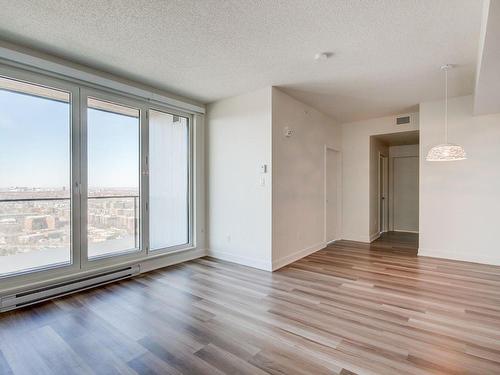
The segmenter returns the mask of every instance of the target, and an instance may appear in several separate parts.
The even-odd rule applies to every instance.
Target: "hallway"
[[[387,250],[399,251],[407,253],[409,255],[416,255],[418,250],[418,233],[400,232],[391,231],[382,233],[378,239],[371,243],[371,250],[378,250],[382,249]]]

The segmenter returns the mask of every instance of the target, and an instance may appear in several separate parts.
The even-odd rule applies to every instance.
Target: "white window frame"
[[[149,111],[152,110],[163,113],[187,118],[188,134],[188,218],[188,243],[174,246],[155,249],[151,249],[149,242],[149,211],[147,214],[148,229],[147,236],[147,246],[148,254],[153,255],[169,253],[189,248],[193,248],[195,246],[194,237],[194,222],[193,218],[195,212],[194,207],[194,171],[194,152],[193,148],[194,142],[194,116],[177,110],[171,109],[156,105],[152,105],[148,107],[147,121],[148,119],[147,134],[144,135],[148,137],[146,148],[147,148],[146,152],[149,160]],[[149,166],[148,164],[147,177],[147,188],[148,190],[147,207],[149,207]]]
[[[80,141],[79,139],[80,131],[79,94],[79,90],[78,86],[61,80],[6,66],[0,65],[0,76],[29,83],[59,90],[65,91],[70,93],[70,109],[71,117],[70,142],[71,146],[70,153],[71,179],[70,183],[71,189],[71,212],[72,216],[71,229],[70,264],[59,264],[44,266],[35,269],[19,271],[20,272],[0,277],[0,284],[17,284],[28,283],[35,279],[34,275],[41,275],[46,278],[61,274],[75,272],[80,270],[80,219],[79,215],[80,209],[80,199],[79,190],[80,182],[79,178],[80,174],[80,167],[79,158],[74,156],[79,154]]]
[[[81,145],[80,150],[82,190],[81,191],[81,211],[82,215],[81,224],[81,259],[82,269],[89,270],[96,267],[113,265],[117,263],[116,259],[118,258],[122,261],[133,260],[137,260],[146,255],[146,246],[143,240],[143,221],[145,209],[145,200],[142,198],[147,191],[143,188],[145,171],[144,142],[143,136],[144,128],[147,124],[145,113],[148,107],[139,101],[89,88],[82,88],[80,94],[81,124]],[[87,181],[88,173],[87,144],[87,131],[88,127],[87,110],[88,112],[87,101],[89,97],[95,99],[129,107],[139,110],[139,155],[137,156],[140,160],[139,165],[139,223],[140,227],[139,232],[139,248],[109,254],[91,259],[88,258],[87,214],[88,202],[88,186]]]
[[[135,97],[125,92],[121,92],[103,87],[96,88],[94,84],[61,77],[54,77],[54,73],[47,74],[41,73],[36,69],[7,65],[0,62],[0,76],[70,92],[71,96],[71,166],[72,190],[71,199],[72,219],[71,264],[47,267],[0,277],[0,290],[27,288],[33,285],[48,285],[56,279],[80,277],[102,270],[118,267],[128,264],[196,248],[196,222],[195,215],[197,210],[194,206],[196,193],[195,180],[195,168],[200,167],[195,164],[195,112],[187,112],[143,98]],[[132,253],[112,254],[108,257],[99,258],[88,260],[87,255],[86,219],[87,177],[86,140],[87,96],[139,109],[140,113],[140,234],[140,251]],[[188,230],[189,240],[187,244],[150,251],[149,240],[149,181],[148,170],[149,146],[149,109],[187,118],[189,139],[188,172]]]

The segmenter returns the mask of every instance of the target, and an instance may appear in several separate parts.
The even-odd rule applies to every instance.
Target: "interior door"
[[[327,149],[326,152],[326,204],[326,240],[329,242],[339,239],[339,183],[340,182],[339,175],[339,160],[338,151]]]
[[[405,231],[418,232],[419,198],[418,194],[419,184],[419,161],[418,157],[400,157],[394,158],[393,167],[394,214],[394,230],[399,231]]]

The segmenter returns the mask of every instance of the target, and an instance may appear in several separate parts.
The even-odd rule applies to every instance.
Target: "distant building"
[[[53,216],[45,215],[41,215],[39,216],[29,216],[25,218],[24,227],[25,231],[48,230],[55,230],[55,219]]]

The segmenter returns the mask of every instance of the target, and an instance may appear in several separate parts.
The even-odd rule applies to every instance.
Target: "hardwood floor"
[[[346,241],[340,241],[273,274],[208,258],[200,259],[146,274],[136,278],[9,313],[0,316],[0,374],[242,374],[500,374],[500,267],[428,258],[416,258],[416,235],[390,233],[370,245]]]

